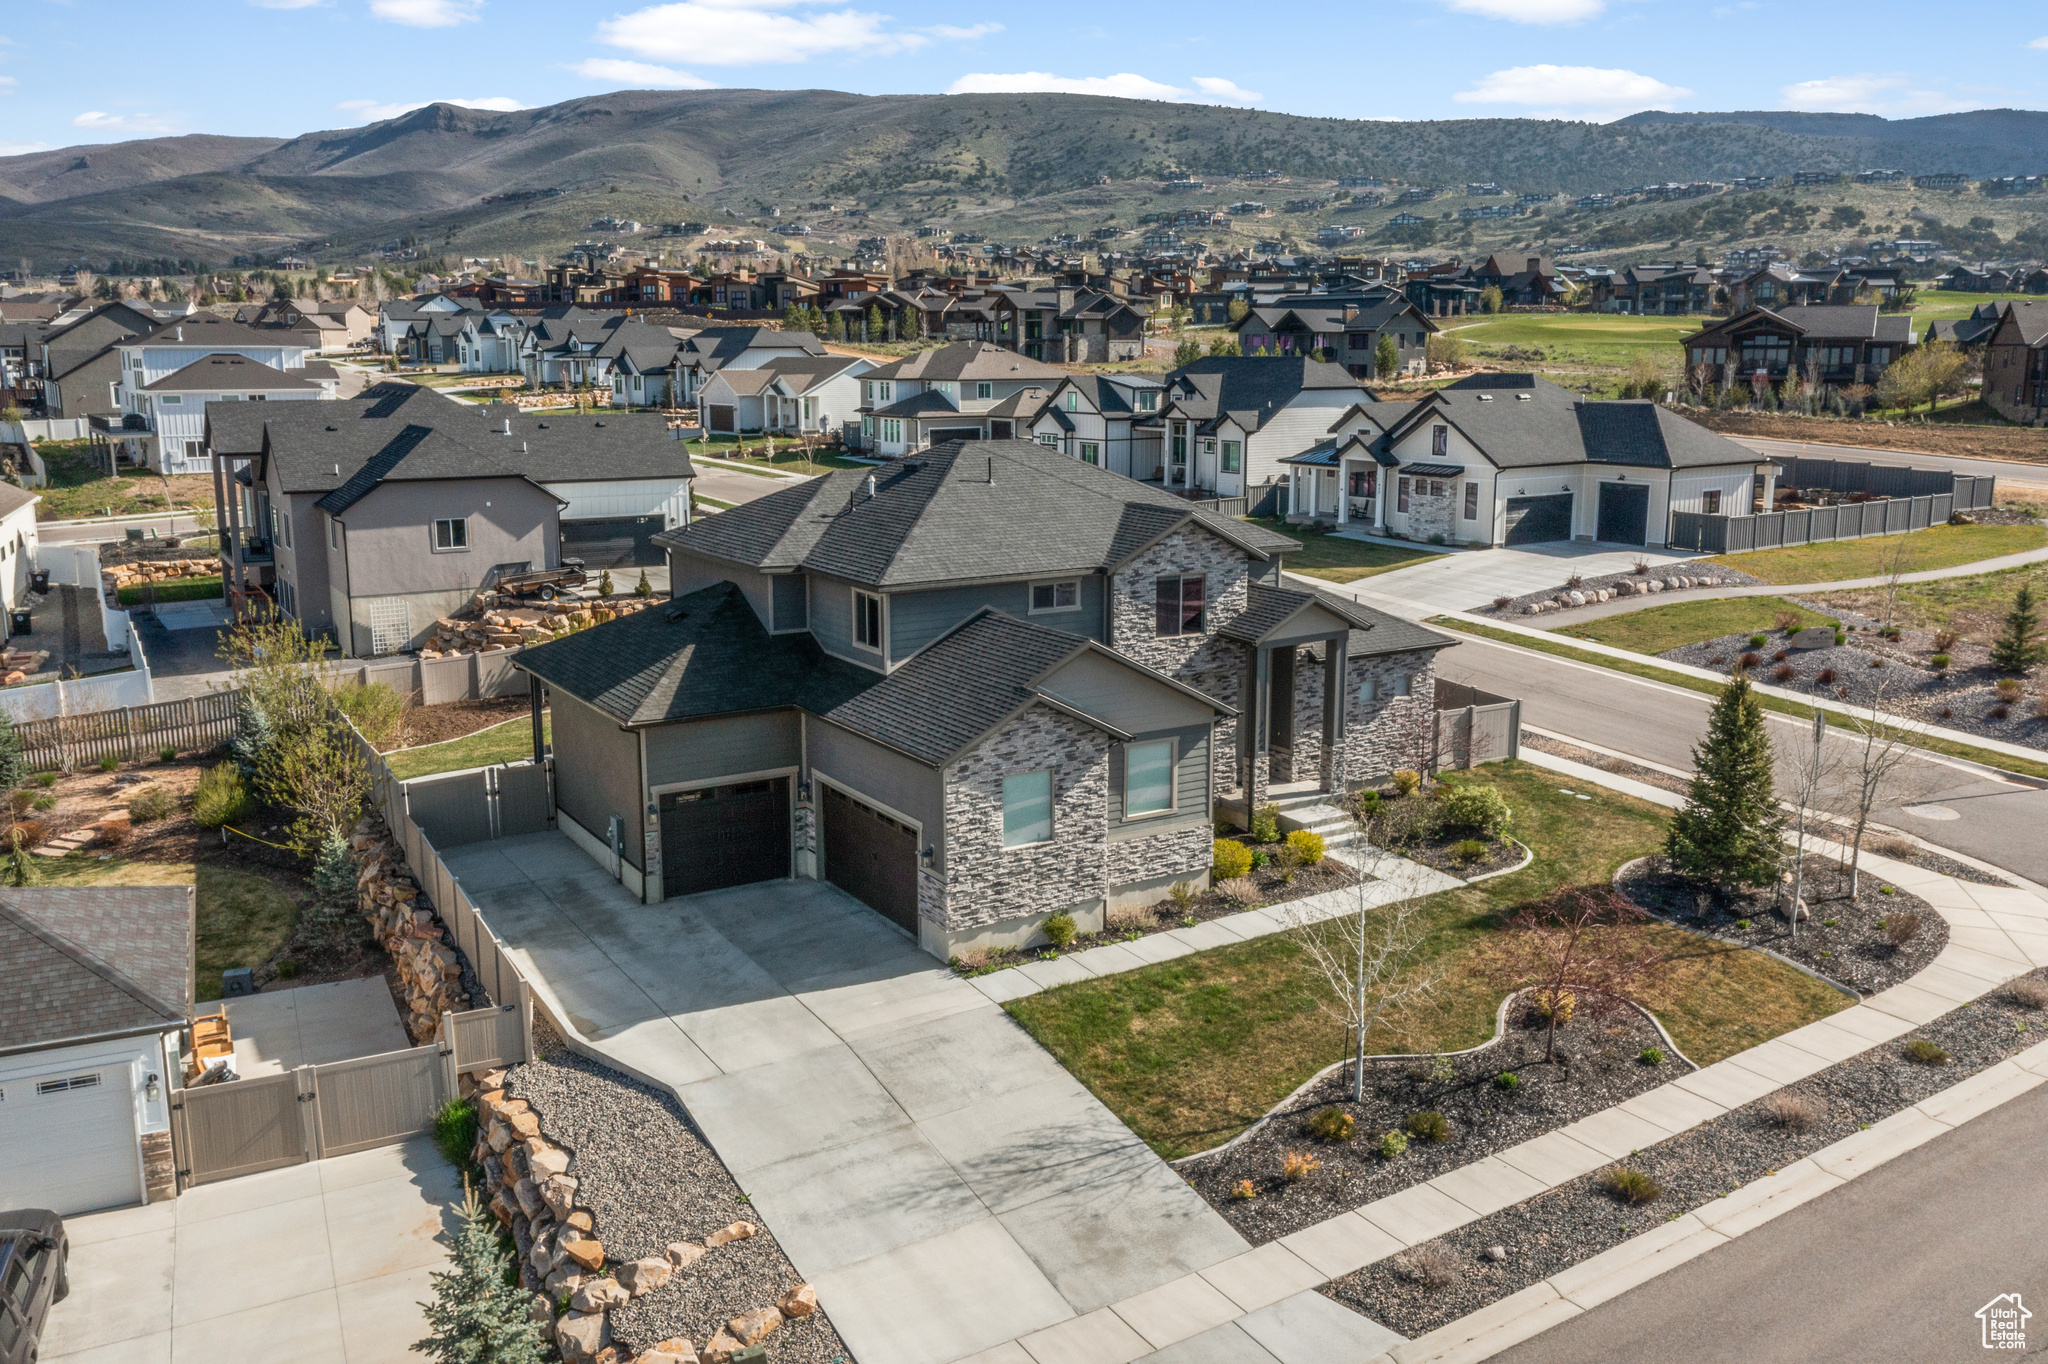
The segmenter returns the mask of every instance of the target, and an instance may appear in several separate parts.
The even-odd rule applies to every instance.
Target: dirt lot
[[[1984,427],[1934,423],[1893,424],[1826,418],[1789,417],[1771,414],[1686,408],[1681,413],[1688,419],[1725,435],[1819,443],[1897,451],[1932,453],[1955,457],[1990,458],[2048,464],[2048,431],[2016,427]]]
[[[436,743],[466,735],[530,713],[530,700],[525,697],[503,697],[412,707],[405,712],[402,730],[385,748],[414,747]]]

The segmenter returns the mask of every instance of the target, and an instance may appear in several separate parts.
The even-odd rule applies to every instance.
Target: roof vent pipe
[[[987,484],[992,487],[995,483],[994,457],[990,456],[987,462]]]
[[[871,471],[867,476],[866,481],[866,492],[869,499],[873,499],[876,495],[876,477]]]
[[[511,426],[509,418],[504,420],[503,433],[508,436],[512,433]]]
[[[180,342],[182,342],[182,325],[180,325],[175,328],[175,339]]]

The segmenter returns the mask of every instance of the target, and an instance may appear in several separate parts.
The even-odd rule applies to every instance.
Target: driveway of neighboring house
[[[419,1304],[431,1297],[430,1271],[444,1266],[454,1222],[450,1206],[461,1197],[460,1177],[422,1136],[405,1143],[200,1186],[171,1201],[68,1218],[70,1296],[51,1310],[39,1358],[75,1364],[399,1364],[428,1330]]]
[[[1653,565],[1678,563],[1700,556],[1687,552],[1596,543],[1556,542],[1512,547],[1501,547],[1432,556],[1428,562],[1380,574],[1333,590],[1394,609],[1409,617],[1447,610],[1470,610],[1488,606],[1496,597],[1516,597],[1550,589],[1562,589],[1566,578],[1575,573],[1588,578],[1627,572],[1640,560]]]
[[[698,472],[691,489],[696,496],[735,506],[744,504],[808,480],[799,475],[782,476],[750,471],[734,464],[707,460],[693,461]]]
[[[821,1301],[856,1358],[886,1364],[946,1364],[1162,1285],[1246,1251],[1247,1244],[1145,1145],[986,996],[936,962],[882,917],[821,881],[778,881],[643,906],[559,832],[455,847],[442,855],[552,1012],[594,1056],[677,1094]]]

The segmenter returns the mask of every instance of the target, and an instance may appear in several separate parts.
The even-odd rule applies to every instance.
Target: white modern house
[[[1276,357],[1217,357],[1200,359],[1167,375],[1160,412],[1151,421],[1134,423],[1136,435],[1149,428],[1162,434],[1165,460],[1162,485],[1169,491],[1196,492],[1223,498],[1245,497],[1253,514],[1272,514],[1290,468],[1284,461],[1324,441],[1350,408],[1375,401],[1359,380],[1338,365],[1291,355]]]
[[[206,473],[212,468],[205,452],[205,404],[222,401],[303,401],[336,399],[340,376],[328,362],[308,359],[310,349],[304,336],[282,330],[253,328],[211,315],[199,314],[167,324],[115,346],[120,370],[114,394],[119,413],[118,427],[110,423],[106,434],[126,459],[166,474]]]
[[[860,411],[863,450],[884,457],[900,456],[952,440],[1018,439],[1038,413],[1050,391],[1069,376],[1066,371],[986,341],[964,341],[906,357],[866,373]]]
[[[790,354],[753,368],[728,367],[714,372],[699,391],[700,422],[713,431],[839,434],[855,419],[861,396],[861,377],[876,367],[867,357]]]

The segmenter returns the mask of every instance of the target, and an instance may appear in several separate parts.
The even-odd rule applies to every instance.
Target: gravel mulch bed
[[[1366,1103],[1352,1104],[1348,1068],[1339,1067],[1274,1113],[1264,1127],[1225,1151],[1187,1160],[1178,1167],[1195,1189],[1253,1244],[1265,1243],[1478,1160],[1619,1103],[1690,1070],[1684,1061],[1668,1054],[1655,1066],[1639,1058],[1647,1047],[1669,1052],[1654,1024],[1632,1007],[1575,1019],[1558,1030],[1561,1064],[1543,1062],[1545,1033],[1517,1002],[1501,1040],[1475,1052],[1424,1059],[1391,1060],[1368,1064]],[[1440,1143],[1411,1136],[1405,1154],[1386,1160],[1378,1151],[1381,1135],[1421,1112],[1438,1112],[1450,1123],[1450,1137]],[[1349,1142],[1320,1142],[1305,1130],[1310,1116],[1329,1106],[1351,1113],[1356,1133]],[[1290,1184],[1280,1172],[1284,1156],[1303,1151],[1322,1161],[1320,1170]],[[1248,1178],[1258,1193],[1250,1199],[1232,1197],[1232,1190]],[[1502,1089],[1496,1079],[1507,1072],[1519,1077],[1515,1089]]]
[[[725,1168],[673,1098],[570,1051],[537,1014],[534,1026],[537,1059],[509,1070],[508,1091],[533,1105],[549,1137],[574,1155],[571,1172],[580,1182],[576,1199],[590,1208],[609,1263],[661,1254],[671,1241],[697,1241],[734,1221],[760,1221]],[[612,1330],[627,1357],[671,1336],[684,1336],[700,1347],[730,1319],[752,1308],[772,1306],[785,1291],[803,1281],[764,1226],[755,1236],[713,1249],[658,1289],[611,1312]],[[770,1358],[781,1364],[842,1364],[850,1355],[822,1310],[782,1325],[767,1340]]]
[[[1886,857],[1974,884],[2007,887],[2015,885],[2011,880],[1904,840],[1887,838],[1871,845],[1870,850]]]
[[[1679,579],[1689,579],[1694,587],[1720,587],[1764,585],[1764,580],[1743,572],[1723,567],[1704,569],[1687,562],[1655,564],[1647,574],[1623,573],[1583,578],[1577,585],[1568,585],[1562,576],[1556,586],[1516,597],[1503,606],[1491,601],[1468,609],[1475,613],[1498,618],[1512,618],[1532,614],[1529,608],[1541,603],[1555,603],[1560,594],[1576,591],[1586,594],[1586,604],[1602,599],[1597,594],[1603,591],[1612,593],[1626,583],[1636,591],[1652,580],[1663,584],[1655,590],[1661,593],[1688,590],[1677,583]]]
[[[1666,651],[1659,657],[1693,666],[1725,671],[1737,666],[1745,655],[1754,655],[1753,679],[1860,707],[1877,701],[1885,712],[2005,742],[2048,750],[2048,691],[2040,680],[2025,681],[2018,700],[2001,699],[1996,688],[2005,675],[1990,667],[1989,648],[1960,639],[1948,651],[1952,665],[1938,672],[1928,663],[1935,650],[1932,632],[1908,629],[1894,642],[1867,628],[1853,628],[1840,646],[1789,653],[1786,633],[1769,630],[1766,645],[1752,649],[1748,636],[1725,636]],[[1842,616],[1845,626],[1875,624]]]
[[[1766,889],[1738,893],[1719,904],[1690,880],[1670,873],[1662,855],[1628,864],[1615,879],[1618,890],[1655,917],[1748,946],[1767,949],[1868,996],[1915,975],[1947,945],[1948,923],[1926,901],[1864,870],[1858,896],[1850,899],[1847,866],[1812,854],[1806,858],[1802,889],[1811,916],[1792,937],[1792,926]],[[1893,947],[1880,923],[1903,913],[1917,914],[1920,928],[1902,948]]]
[[[956,970],[971,977],[1118,942],[1125,942],[1258,908],[1281,904],[1377,880],[1328,854],[1320,864],[1297,868],[1290,877],[1274,864],[1254,868],[1249,876],[1258,889],[1258,897],[1243,903],[1212,888],[1194,895],[1185,913],[1168,899],[1146,908],[1118,912],[1103,931],[1077,936],[1063,954],[1046,947],[1019,948],[963,953],[955,959]]]
[[[1411,1338],[1449,1323],[1778,1170],[2048,1038],[2048,1014],[2018,1004],[2001,990],[1779,1092],[1804,1100],[1810,1110],[1805,1127],[1793,1128],[1770,1116],[1779,1096],[1768,1096],[1630,1156],[1625,1164],[1650,1175],[1662,1190],[1652,1202],[1632,1207],[1607,1190],[1598,1172],[1485,1217],[1414,1250],[1376,1263],[1322,1287],[1327,1296]],[[1948,1063],[1929,1065],[1908,1059],[1906,1042],[1928,1040],[1949,1053]],[[1491,1261],[1485,1252],[1495,1245],[1506,1250],[1505,1260]],[[1435,1270],[1436,1288],[1421,1281],[1424,1266]]]

